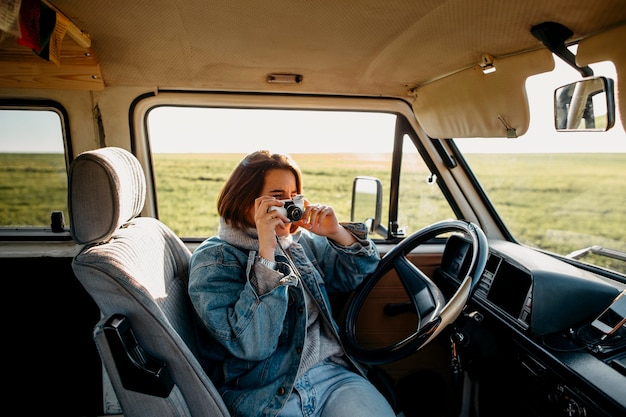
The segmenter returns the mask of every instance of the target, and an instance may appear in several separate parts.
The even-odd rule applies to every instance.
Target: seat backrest
[[[72,163],[69,170],[68,201],[70,228],[73,239],[84,246],[72,262],[73,269],[78,279],[99,307],[104,318],[94,328],[94,338],[104,366],[126,417],[141,416],[229,416],[228,411],[219,394],[203,370],[196,357],[196,344],[191,305],[187,291],[190,251],[174,232],[156,218],[138,217],[144,205],[146,190],[145,175],[138,160],[129,152],[120,148],[108,147],[82,153]]]

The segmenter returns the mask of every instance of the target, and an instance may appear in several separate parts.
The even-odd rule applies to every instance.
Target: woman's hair
[[[217,200],[217,206],[218,214],[222,217],[233,227],[240,229],[256,226],[248,221],[247,215],[256,198],[260,196],[263,188],[266,172],[275,169],[282,169],[291,171],[295,175],[297,192],[302,194],[302,174],[296,162],[286,155],[278,154],[271,154],[267,149],[251,153],[242,160],[234,170],[222,189]]]

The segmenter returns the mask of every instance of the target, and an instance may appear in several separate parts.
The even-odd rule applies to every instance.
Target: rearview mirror
[[[557,131],[606,131],[614,126],[615,114],[614,81],[605,77],[591,77],[557,88],[554,94],[554,113],[555,127]]]

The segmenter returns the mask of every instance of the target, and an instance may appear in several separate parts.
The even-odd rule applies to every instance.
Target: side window
[[[61,211],[67,215],[67,177],[61,117],[55,110],[20,110],[2,108],[0,112],[0,227],[18,228],[23,227],[51,228],[51,216],[53,212]]]
[[[351,212],[351,192],[354,178],[359,175],[376,176],[386,181],[385,202],[388,202],[388,186],[396,116],[388,113],[332,111],[180,107],[160,106],[149,111],[147,117],[148,132],[154,172],[159,218],[182,237],[205,237],[217,234],[218,220],[216,204],[219,192],[232,171],[242,158],[250,152],[266,149],[272,152],[290,154],[303,171],[304,195],[309,201],[326,203],[333,206],[340,221],[349,221]]]
[[[218,220],[216,204],[220,190],[234,168],[246,154],[265,148],[271,152],[291,154],[303,172],[305,198],[313,202],[322,202],[333,206],[340,221],[349,221],[351,214],[351,196],[354,177],[366,176],[379,178],[383,184],[382,224],[388,228],[391,165],[394,135],[397,116],[389,113],[368,112],[184,107],[160,106],[151,109],[146,116],[154,174],[159,218],[181,237],[205,237],[217,234]],[[398,226],[408,234],[435,221],[454,217],[451,209],[435,181],[429,182],[430,172],[408,137],[405,141],[400,190]]]

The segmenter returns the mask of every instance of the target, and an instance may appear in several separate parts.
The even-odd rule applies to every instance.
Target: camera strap
[[[298,279],[301,282],[302,278],[291,257],[287,252],[285,248],[283,247],[281,243],[282,243],[280,239],[276,236],[277,243],[281,253],[287,260],[291,269]]]

